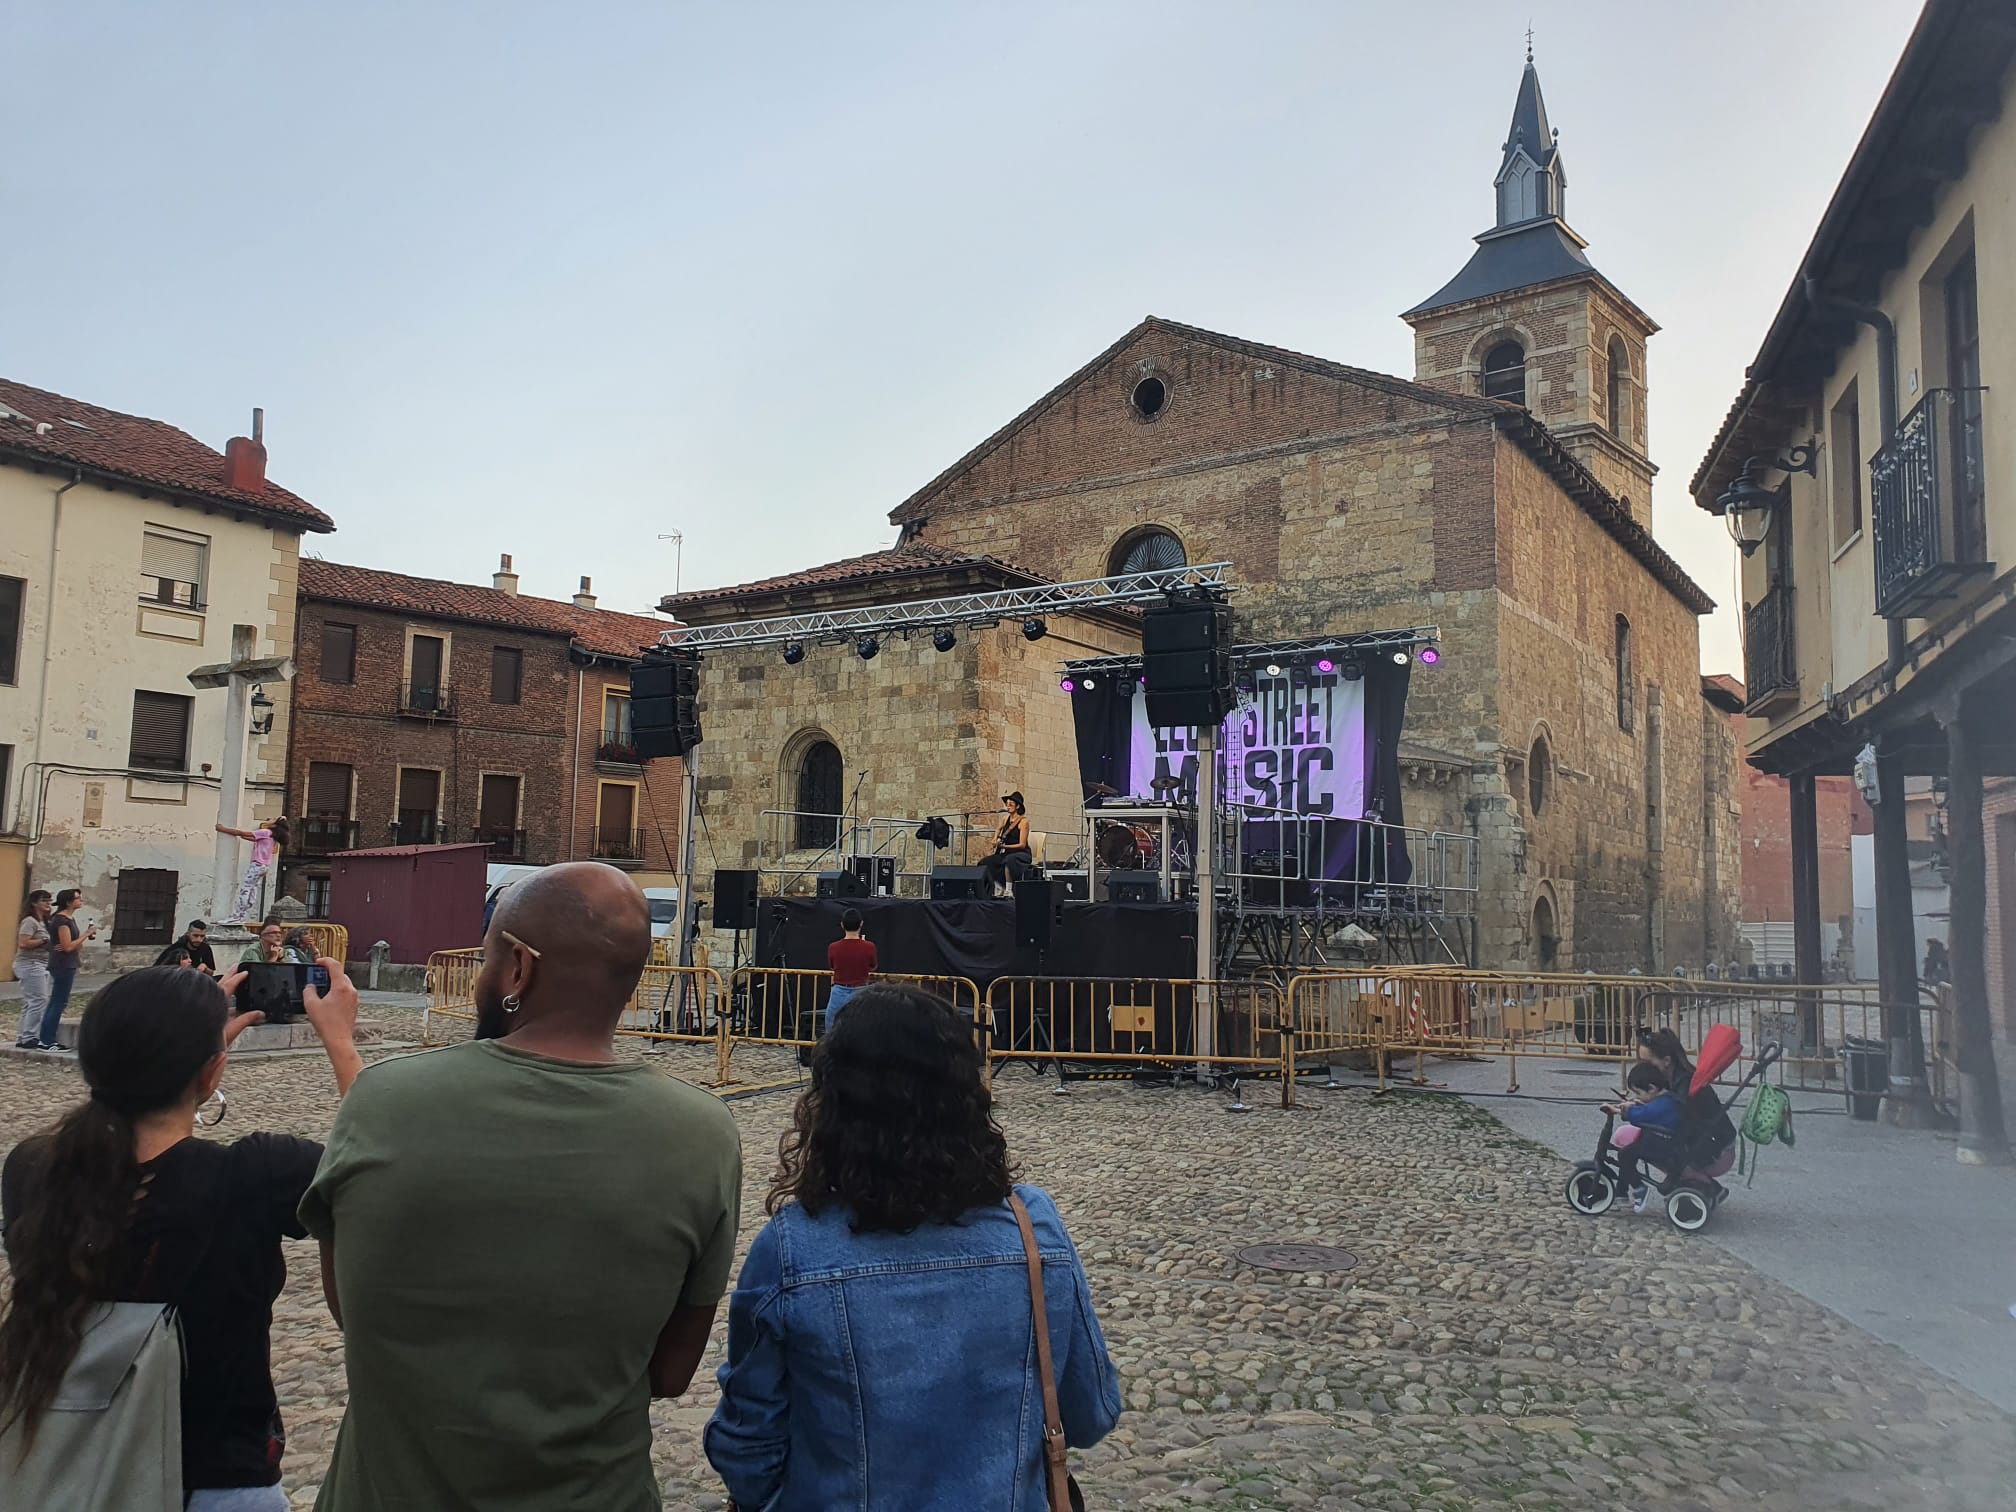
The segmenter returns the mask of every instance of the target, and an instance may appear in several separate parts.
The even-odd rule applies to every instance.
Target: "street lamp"
[[[1817,448],[1811,442],[1792,447],[1786,456],[1778,458],[1755,455],[1746,460],[1740,472],[1716,501],[1722,512],[1728,531],[1747,559],[1768,537],[1780,492],[1759,482],[1757,474],[1766,470],[1817,474]]]
[[[264,692],[263,684],[254,686],[250,701],[250,730],[253,735],[263,737],[272,731],[275,705]]]

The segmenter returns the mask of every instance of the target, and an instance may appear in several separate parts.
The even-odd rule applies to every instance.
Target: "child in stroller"
[[[1621,1127],[1613,1125],[1609,1146],[1616,1152],[1618,1179],[1625,1185],[1635,1213],[1643,1213],[1650,1194],[1637,1164],[1646,1158],[1664,1169],[1677,1157],[1676,1142],[1684,1121],[1682,1101],[1671,1091],[1666,1073],[1649,1059],[1642,1059],[1631,1067],[1626,1078],[1626,1096],[1623,1102],[1605,1104],[1601,1110],[1613,1120],[1624,1119]]]
[[[1680,1106],[1677,1124],[1670,1132],[1647,1121],[1658,1100],[1634,1107],[1636,1136],[1619,1148],[1615,1136],[1620,1104],[1608,1104],[1594,1160],[1579,1162],[1565,1184],[1566,1201],[1576,1211],[1592,1217],[1609,1210],[1621,1188],[1632,1187],[1634,1211],[1644,1211],[1647,1185],[1663,1197],[1669,1222],[1684,1232],[1696,1232],[1705,1226],[1728,1191],[1715,1179],[1733,1166],[1736,1129],[1727,1109],[1780,1057],[1780,1046],[1768,1045],[1725,1102],[1716,1093],[1713,1082],[1741,1056],[1741,1040],[1732,1026],[1711,1027],[1703,1043],[1700,1060],[1683,1085],[1668,1088]],[[1641,1065],[1662,1061],[1688,1064],[1670,1031],[1654,1031],[1641,1046]],[[1667,1067],[1659,1064],[1653,1074],[1662,1076]]]

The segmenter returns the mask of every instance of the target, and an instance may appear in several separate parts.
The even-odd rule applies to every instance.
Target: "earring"
[[[228,1102],[220,1085],[213,1093],[209,1101],[216,1103],[214,1116],[206,1120],[200,1107],[195,1117],[195,1122],[199,1127],[210,1128],[215,1127],[223,1122],[228,1112]]]
[[[505,1014],[514,1016],[522,1007],[522,998],[517,994],[507,994],[502,1001],[502,1007]]]

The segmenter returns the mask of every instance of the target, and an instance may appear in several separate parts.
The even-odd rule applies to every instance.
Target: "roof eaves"
[[[332,533],[336,528],[333,520],[319,508],[294,495],[295,508],[260,502],[237,494],[204,490],[134,471],[81,460],[58,451],[22,443],[18,438],[0,436],[0,457],[16,459],[29,466],[135,490],[207,510],[240,513],[307,532]]]

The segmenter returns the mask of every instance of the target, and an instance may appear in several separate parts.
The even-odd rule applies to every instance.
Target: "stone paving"
[[[1580,1219],[1560,1202],[1563,1163],[1468,1105],[1418,1095],[1304,1092],[1300,1109],[1281,1111],[1275,1089],[1248,1084],[1253,1112],[1229,1115],[1222,1095],[1100,1082],[1061,1097],[1018,1068],[1001,1075],[998,1100],[1020,1174],[1054,1193],[1083,1254],[1130,1409],[1109,1441],[1073,1458],[1091,1507],[1273,1509],[1735,1508],[2009,1508],[2016,1496],[2016,1421],[1713,1246],[1677,1236],[1659,1216]],[[294,1246],[274,1325],[274,1368],[290,1432],[286,1482],[298,1507],[310,1505],[340,1417],[344,1388],[340,1337],[322,1309],[309,1245]],[[319,1057],[234,1064],[226,1136],[261,1127],[322,1136],[334,1112],[333,1086]],[[720,1332],[693,1393],[655,1408],[657,1463],[669,1507],[720,1508],[720,1491],[699,1451]],[[74,1066],[9,1060],[0,1066],[0,1147],[9,1147],[78,1095]],[[754,1231],[788,1092],[734,1102],[747,1144],[744,1238]],[[1234,1251],[1267,1242],[1342,1244],[1360,1263],[1342,1273],[1276,1273],[1241,1265]],[[791,1075],[784,1052],[740,1050],[742,1074]],[[667,1067],[705,1076],[702,1054],[668,1054]],[[1730,1201],[1769,1203],[1763,1186]]]

